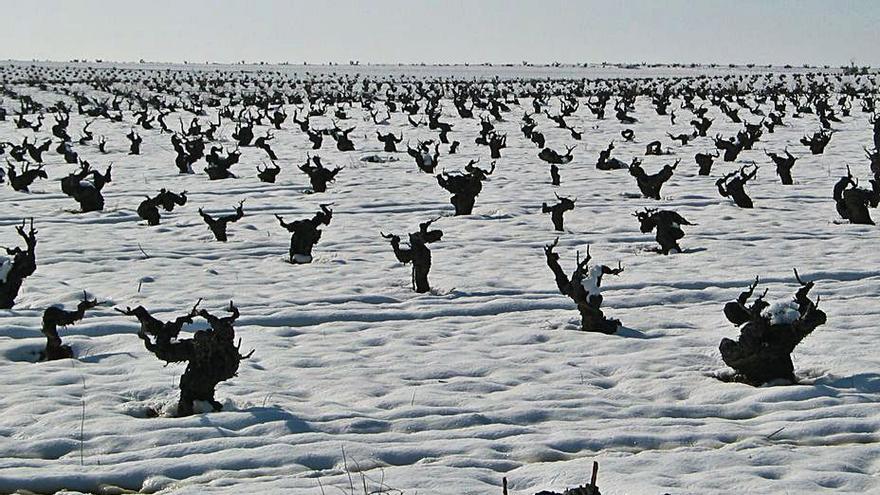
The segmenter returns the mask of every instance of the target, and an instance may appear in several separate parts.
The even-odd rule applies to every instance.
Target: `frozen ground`
[[[614,116],[597,122],[584,106],[570,121],[585,131],[572,163],[562,167],[562,193],[580,198],[557,248],[567,272],[588,243],[596,263],[624,263],[625,273],[605,280],[605,306],[626,327],[616,336],[578,332],[579,316],[570,300],[558,294],[540,247],[556,237],[540,203],[554,200],[547,167],[519,131],[520,108],[497,126],[510,137],[497,171],[484,186],[472,216],[442,218],[437,224],[446,234],[433,248],[432,295],[416,295],[410,288],[410,269],[397,263],[380,230],[405,234],[433,215],[452,215],[448,195],[403,152],[397,163],[363,164],[357,158],[380,151],[373,123],[354,118],[357,153],[339,153],[328,138],[320,154],[325,164],[346,166],[326,195],[306,195],[307,178],[294,167],[304,161],[309,143],[290,120],[272,143],[283,169],[277,184],[260,183],[253,168],[265,157],[261,150],[245,148],[235,180],[209,181],[206,175],[177,176],[168,136],[143,130],[142,156],[127,156],[127,124],[94,123],[95,135],[106,134],[111,154],[77,146],[96,168],[115,162],[104,213],[72,214],[77,204],[61,194],[58,179],[74,169],[53,152],[47,153],[49,180],[36,182],[30,195],[0,187],[0,245],[17,244],[13,225],[33,215],[38,232],[38,271],[26,281],[15,309],[0,312],[0,491],[100,491],[103,484],[158,493],[360,493],[392,487],[408,494],[500,494],[502,476],[516,495],[586,483],[593,459],[599,461],[602,494],[880,493],[880,422],[876,295],[880,289],[880,231],[874,226],[838,225],[830,190],[848,162],[865,182],[869,173],[861,147],[871,142],[866,113],[843,119],[824,155],[812,156],[796,140],[817,128],[815,116],[792,119],[733,164],[717,163],[711,177],[698,177],[692,155],[712,148],[708,137],[681,148],[664,137],[670,123],[640,98],[635,144],[622,143]],[[254,357],[242,363],[239,376],[217,387],[225,411],[182,418],[145,418],[148,410],[174,404],[182,365],[163,366],[136,338],[136,322],[115,312],[112,307],[144,305],[167,319],[185,312],[201,296],[204,307],[218,311],[233,298],[243,313],[236,331]],[[791,267],[814,281],[829,321],[797,348],[794,358],[799,385],[755,388],[716,379],[727,371],[716,349],[721,339],[738,334],[721,311],[758,274],[770,289],[769,299],[788,299],[796,289]],[[678,157],[683,162],[657,202],[638,198],[634,179],[624,172],[600,172],[594,166],[599,151],[615,138],[620,159],[643,155],[645,143],[659,138],[677,154],[643,159],[649,173]],[[77,359],[34,364],[41,345],[40,314],[50,304],[74,306],[84,288],[105,303],[61,335],[74,349]],[[336,211],[310,266],[285,264],[289,236],[272,217],[305,218],[330,199]],[[682,244],[688,253],[664,257],[651,252],[653,237],[641,234],[631,213],[644,205],[674,209],[693,222]],[[714,179],[751,159],[763,165],[750,189],[757,208],[743,211],[716,193]],[[141,199],[162,187],[190,192],[190,203],[163,218],[161,227],[146,227],[134,211]],[[477,155],[488,165],[488,151],[473,144],[479,123],[456,118],[448,104],[444,121],[454,122],[462,153],[441,158],[440,168],[456,171]],[[244,198],[246,218],[230,226],[230,242],[216,243],[195,211],[228,212]],[[798,157],[794,186],[781,186],[761,148],[778,151],[787,144]],[[414,131],[398,113],[389,128],[413,141],[430,136],[424,127]],[[540,118],[550,148],[572,142],[567,132]],[[711,107],[712,133],[733,134],[740,128]],[[9,121],[0,124],[0,141],[19,141],[26,134]],[[689,114],[680,109],[677,130],[688,132]],[[73,114],[70,130],[76,136],[84,120]],[[34,96],[51,103],[59,96],[36,92]],[[232,128],[227,124],[220,133],[228,142]]]

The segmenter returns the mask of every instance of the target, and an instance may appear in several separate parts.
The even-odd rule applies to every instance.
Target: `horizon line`
[[[141,64],[208,65],[292,66],[336,67],[379,66],[482,67],[490,66],[517,67],[595,67],[599,66],[664,67],[678,67],[682,68],[701,67],[717,68],[734,67],[759,68],[765,67],[774,68],[844,68],[853,67],[875,69],[871,64],[861,65],[851,59],[848,64],[818,63],[801,62],[797,63],[715,62],[650,62],[646,61],[634,62],[619,61],[587,62],[533,62],[529,61],[507,62],[383,62],[352,60],[343,62],[331,61],[324,62],[292,61],[202,61],[180,60],[147,60],[142,58],[137,60],[113,60],[98,58],[75,58],[66,60],[52,59],[29,59],[7,58],[1,62],[26,63],[91,63],[140,65]]]

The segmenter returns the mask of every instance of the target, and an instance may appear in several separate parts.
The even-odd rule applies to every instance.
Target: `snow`
[[[425,152],[422,152],[421,155],[422,160],[425,166],[425,168],[429,168],[433,165],[433,157],[429,154]]]
[[[581,284],[590,297],[601,295],[601,290],[600,285],[603,274],[601,265],[595,265],[589,268],[588,275],[582,279]]]
[[[298,254],[294,254],[293,257],[293,261],[296,263],[310,263],[313,259],[313,257],[309,255]]]
[[[0,256],[0,282],[5,283],[9,274],[13,267],[13,259],[5,256]]]
[[[761,314],[762,317],[769,318],[771,325],[783,325],[790,324],[797,320],[800,316],[797,304],[792,301],[777,301],[770,304]]]
[[[568,122],[586,131],[571,163],[560,167],[563,185],[555,190],[533,144],[521,137],[517,107],[497,127],[509,137],[496,171],[485,184],[471,216],[453,218],[448,195],[403,152],[399,162],[363,163],[359,157],[383,152],[373,125],[352,109],[356,153],[339,153],[328,139],[319,153],[327,166],[346,165],[326,194],[305,194],[309,180],[295,168],[312,151],[306,137],[289,120],[273,142],[282,170],[275,184],[261,183],[254,174],[264,151],[244,147],[234,180],[210,181],[203,172],[178,176],[168,135],[144,130],[141,156],[127,155],[131,115],[119,124],[100,119],[91,126],[96,136],[107,135],[109,155],[78,144],[75,149],[98,170],[113,161],[113,181],[104,188],[106,211],[75,215],[76,203],[62,194],[57,180],[78,168],[47,152],[48,180],[34,182],[29,195],[0,187],[0,246],[21,245],[14,227],[32,215],[38,233],[37,272],[25,281],[15,309],[0,312],[0,490],[99,492],[106,485],[165,494],[350,492],[349,478],[376,491],[382,483],[410,494],[499,494],[503,476],[517,495],[584,484],[594,460],[600,461],[599,484],[603,494],[820,493],[877,493],[880,489],[880,424],[876,294],[880,291],[880,229],[838,223],[830,190],[849,162],[862,180],[869,174],[862,147],[871,141],[867,118],[854,104],[853,117],[844,118],[824,155],[812,156],[796,140],[817,128],[815,115],[792,118],[732,164],[717,162],[710,177],[698,177],[692,154],[713,149],[707,136],[682,147],[665,139],[665,132],[689,131],[687,113],[681,109],[674,129],[640,97],[634,126],[595,120],[584,105]],[[721,339],[739,334],[721,312],[758,274],[772,297],[787,298],[797,290],[793,267],[814,286],[829,319],[793,354],[799,385],[755,388],[716,379],[728,371],[716,350]],[[112,307],[144,305],[165,321],[185,313],[201,297],[203,307],[219,313],[232,298],[243,313],[236,328],[244,351],[257,350],[217,392],[223,412],[173,418],[182,364],[166,366],[143,348],[134,318],[121,316]],[[626,271],[605,288],[603,310],[625,326],[614,336],[579,332],[579,316],[571,300],[559,294],[541,248],[557,236],[538,206],[554,193],[580,197],[556,249],[567,274],[574,268],[576,250],[589,242],[595,264],[622,263]],[[627,171],[605,172],[594,169],[598,152],[615,139],[615,155],[627,161],[659,138],[683,160],[658,201],[621,195],[638,191]],[[379,232],[409,232],[442,212],[443,241],[432,244],[431,294],[415,294],[410,287],[411,269],[400,264]],[[54,303],[73,309],[84,289],[104,303],[61,333],[77,359],[34,364],[45,339],[40,332],[40,313]],[[696,224],[680,242],[686,254],[658,256],[652,234],[641,234],[632,212],[647,206],[677,211]],[[309,265],[287,264],[289,236],[272,215],[307,219],[329,201],[335,210]],[[441,155],[440,166],[452,171],[489,152],[473,144],[479,120],[463,121],[445,101],[442,121],[453,123],[461,154]],[[741,210],[715,191],[714,180],[753,159],[762,167],[748,187],[756,209]],[[188,204],[162,216],[162,225],[147,228],[134,212],[143,197],[164,188],[190,191]],[[216,243],[195,210],[227,211],[246,197],[245,217],[229,227],[229,243]],[[782,187],[762,151],[786,146],[799,157],[792,186]],[[676,74],[674,70],[562,69],[560,73],[596,77]],[[396,112],[389,129],[413,142],[437,137],[425,127],[414,129]],[[537,116],[548,146],[560,150],[572,141],[568,132]],[[712,134],[734,135],[738,128],[711,106]],[[20,142],[26,134],[10,120],[0,123],[0,141]],[[15,87],[47,104],[67,97]],[[644,156],[646,170],[656,170],[673,158]],[[470,67],[436,71],[491,74],[494,69]],[[635,144],[618,139],[624,127],[635,129]],[[230,124],[216,132],[231,150]],[[78,132],[85,119],[71,114],[71,131]],[[388,74],[433,69],[391,67]],[[504,74],[532,74],[521,69],[498,69]],[[545,77],[552,69],[535,68],[534,77]],[[204,327],[194,323],[181,336]]]

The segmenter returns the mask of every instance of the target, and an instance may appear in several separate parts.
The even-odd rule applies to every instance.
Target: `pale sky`
[[[379,63],[444,63],[597,62],[700,63],[847,64],[851,59],[862,65],[880,66],[880,0],[444,0],[315,0],[308,2],[296,0],[0,0],[4,25],[0,33],[0,59],[41,60],[83,59],[213,62],[252,61],[310,63],[359,61]]]

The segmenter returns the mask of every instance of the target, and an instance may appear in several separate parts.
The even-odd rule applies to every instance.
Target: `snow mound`
[[[294,263],[302,264],[306,264],[312,262],[313,258],[312,256],[308,255],[298,254],[294,254],[292,259]]]

